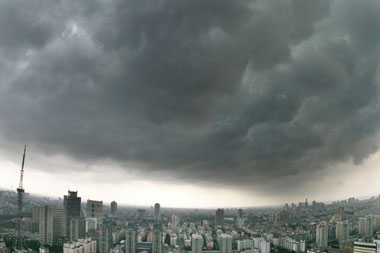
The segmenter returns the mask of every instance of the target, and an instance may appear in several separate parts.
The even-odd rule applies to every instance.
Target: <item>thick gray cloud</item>
[[[92,159],[112,159],[126,166],[132,165],[147,174],[168,175],[191,182],[223,184],[269,192],[285,194],[312,181],[314,173],[339,162],[353,161],[358,164],[378,149],[378,134],[380,125],[378,83],[380,4],[376,1],[252,1],[143,1],[29,1],[12,1],[0,2],[0,137],[4,142],[23,143],[38,146],[41,151],[56,154],[63,153],[81,161]]]

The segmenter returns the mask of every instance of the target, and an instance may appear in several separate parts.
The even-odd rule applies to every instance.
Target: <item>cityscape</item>
[[[377,253],[380,246],[380,195],[360,200],[354,197],[344,200],[327,203],[306,200],[298,203],[286,203],[282,206],[241,208],[196,209],[186,208],[167,208],[157,203],[151,206],[132,206],[120,205],[115,201],[106,204],[101,200],[82,199],[77,191],[68,191],[64,196],[56,199],[32,195],[26,192],[22,185],[25,157],[24,153],[22,163],[20,182],[17,192],[6,190],[0,190],[0,252],[36,252],[45,253],[52,252],[75,253],[137,253],[189,252],[228,253],[236,252],[249,253],[291,252],[302,253],[334,252]]]
[[[0,0],[0,253],[380,253],[380,0]]]

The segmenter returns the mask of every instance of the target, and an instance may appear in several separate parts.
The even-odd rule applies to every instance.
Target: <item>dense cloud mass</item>
[[[62,153],[81,161],[103,159],[114,160],[126,167],[133,167],[147,174],[173,175],[176,179],[190,182],[223,184],[279,193],[312,181],[314,173],[333,166],[338,162],[352,162],[359,164],[378,149],[378,137],[380,126],[379,76],[380,2],[375,0],[361,1],[344,1],[262,0],[252,1],[210,0],[206,1],[170,0],[97,1],[3,0],[0,4],[0,139],[3,143],[26,143],[39,147],[41,151],[56,154]]]

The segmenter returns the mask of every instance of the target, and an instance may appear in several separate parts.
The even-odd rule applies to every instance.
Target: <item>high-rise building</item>
[[[348,222],[346,221],[342,222],[338,222],[336,225],[336,238],[339,242],[339,244],[344,244],[348,241],[349,233]]]
[[[236,219],[237,226],[242,227],[240,226],[244,226],[244,222],[245,222],[243,215],[243,211],[242,209],[238,209],[237,214],[237,221]]]
[[[326,221],[322,221],[318,226],[317,224],[316,233],[316,242],[318,247],[325,248],[328,246],[328,224]]]
[[[179,226],[179,216],[177,215],[172,215],[172,220],[171,224],[172,228],[175,228]]]
[[[376,200],[376,207],[379,212],[380,209],[380,194]]]
[[[113,201],[112,201],[110,206],[111,208],[111,216],[113,217],[117,217],[117,202]]]
[[[113,245],[112,234],[112,219],[108,219],[103,219],[103,221],[100,227],[99,232],[99,253],[109,253],[109,252]]]
[[[380,215],[375,215],[373,219],[374,223],[374,232],[376,232],[380,231]]]
[[[203,237],[201,235],[197,234],[192,234],[192,253],[202,253],[203,243]]]
[[[103,203],[102,201],[88,200],[87,199],[87,204],[86,217],[89,218],[96,218],[97,220],[97,228],[99,228],[100,227],[102,223],[103,211]]]
[[[155,203],[154,208],[154,216],[155,220],[160,220],[161,218],[161,214],[160,205],[159,203]]]
[[[62,206],[48,205],[41,205],[40,208],[39,234],[39,239],[41,244],[48,244],[52,245],[54,243],[58,242],[63,241],[66,235],[65,218],[64,213],[64,209]]]
[[[157,223],[155,223],[154,225],[153,223],[152,240],[152,253],[161,253],[163,252],[162,247],[163,242],[162,241],[162,225]]]
[[[69,243],[64,243],[63,248],[63,253],[96,253],[96,241],[92,241],[91,238],[85,238],[83,239],[78,239],[77,241]]]
[[[70,221],[70,227],[69,225],[70,230],[69,233],[69,237],[71,242],[77,241],[79,239],[83,239],[85,236],[85,224],[86,222],[84,217],[72,217]]]
[[[70,233],[71,229],[70,227],[72,218],[79,218],[81,213],[81,198],[77,196],[77,191],[68,191],[68,195],[64,196],[63,204],[65,213],[66,233],[66,237],[70,239]]]
[[[365,237],[367,238],[371,238],[373,236],[374,226],[374,219],[372,215],[369,215],[365,217],[360,217],[359,220],[358,224],[359,226],[359,234],[361,234]]]
[[[126,233],[125,248],[125,252],[128,253],[136,253],[137,251],[137,240],[138,234],[136,224],[132,223],[128,223],[128,225]]]
[[[34,221],[37,225],[38,227],[40,216],[40,206],[38,205],[34,206],[33,207],[32,213],[32,217],[33,223]]]
[[[224,224],[224,209],[218,209],[216,210],[215,221],[215,225],[218,226],[223,226]]]
[[[220,252],[223,253],[232,253],[232,236],[227,234],[222,234],[218,237],[218,241]]]

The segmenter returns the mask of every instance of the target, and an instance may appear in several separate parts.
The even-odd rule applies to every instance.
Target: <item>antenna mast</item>
[[[26,150],[26,146],[25,144],[22,162],[22,168],[21,166],[20,176],[19,187],[17,188],[18,206],[18,215],[16,232],[15,249],[23,250],[25,245],[25,241],[24,238],[21,233],[22,227],[22,223],[21,225],[22,220],[23,202],[23,198],[25,190],[24,191],[23,185],[24,167]]]

